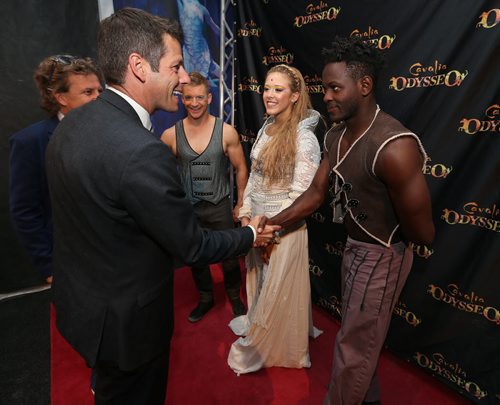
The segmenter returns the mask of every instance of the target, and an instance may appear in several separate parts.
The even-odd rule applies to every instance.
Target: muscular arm
[[[400,223],[400,230],[406,239],[417,244],[429,244],[433,242],[435,232],[432,217],[431,201],[429,191],[422,171],[423,157],[419,151],[415,139],[408,137],[402,137],[391,142],[380,152],[375,168],[375,172],[386,185],[395,211]]]
[[[290,225],[309,216],[317,209],[318,209],[324,200],[328,188],[329,166],[328,158],[324,158],[321,163],[308,189],[296,199],[292,205],[275,216],[270,219],[271,223],[280,225],[285,228]]]
[[[227,124],[224,124],[223,131],[223,139],[225,147],[225,151],[230,161],[236,172],[237,198],[237,202],[233,213],[235,218],[237,219],[239,210],[243,203],[243,195],[248,179],[248,171],[244,154],[237,131],[231,126]]]
[[[176,141],[175,130],[175,126],[172,126],[164,131],[160,138],[162,142],[164,142],[172,151],[175,156],[176,154]]]

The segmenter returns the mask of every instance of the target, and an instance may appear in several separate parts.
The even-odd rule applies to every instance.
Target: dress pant
[[[401,242],[395,244],[388,248],[381,245],[362,242],[347,238],[341,269],[342,277],[342,318],[341,327],[335,339],[333,369],[328,393],[323,404],[344,405],[358,405],[365,401],[372,402],[380,399],[377,373],[378,359],[387,334],[393,311],[412,266],[413,252]]]
[[[234,228],[234,223],[232,215],[232,210],[230,198],[226,197],[216,204],[204,201],[200,201],[194,205],[194,211],[198,218],[200,225],[204,228],[215,230],[222,230]],[[240,266],[238,258],[232,258],[222,262],[222,266],[224,277],[224,284],[227,295],[229,299],[235,299],[240,297],[241,279],[241,275]],[[195,266],[191,268],[192,274],[202,302],[210,302],[213,298],[213,283],[209,266]]]
[[[157,357],[135,369],[125,371],[119,369],[117,365],[111,362],[99,361],[93,369],[96,375],[95,400],[95,405],[163,405],[165,402],[168,374],[169,362],[169,353],[170,343],[167,342],[165,351]]]

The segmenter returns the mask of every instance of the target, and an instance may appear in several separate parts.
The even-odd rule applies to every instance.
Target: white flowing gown
[[[268,266],[261,261],[259,249],[252,249],[246,258],[247,275],[246,282],[248,305],[248,314],[232,319],[229,325],[236,335],[241,336],[232,344],[228,358],[228,364],[237,374],[253,372],[265,367],[277,366],[295,368],[310,367],[308,344],[308,335],[315,337],[322,332],[314,328],[312,324],[307,230],[305,224],[280,238],[282,243],[275,245]],[[319,113],[311,109],[307,118],[300,122],[298,130],[297,149],[293,179],[290,185],[285,188],[276,187],[266,188],[262,174],[252,163],[252,170],[244,195],[244,201],[239,217],[246,216],[264,215],[272,217],[292,204],[294,200],[308,188],[318,168],[320,160],[320,147],[313,131],[319,120]],[[269,139],[266,133],[266,128],[274,118],[269,118],[260,130],[250,156],[253,163]]]

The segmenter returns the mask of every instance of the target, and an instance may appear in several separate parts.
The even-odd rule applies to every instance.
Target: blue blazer
[[[35,267],[44,278],[52,276],[52,248],[53,244],[52,231],[52,215],[45,166],[45,151],[50,138],[59,121],[56,115],[49,119],[38,122],[12,135],[9,140],[10,151],[9,166],[9,198],[10,212],[15,230],[23,246],[27,251]]]

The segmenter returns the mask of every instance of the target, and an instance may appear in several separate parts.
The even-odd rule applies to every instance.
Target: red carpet
[[[170,371],[166,404],[178,405],[202,404],[207,405],[321,404],[330,376],[333,342],[338,326],[337,322],[320,309],[313,309],[314,324],[325,332],[310,344],[311,369],[301,369],[269,368],[252,374],[237,376],[227,365],[226,360],[229,348],[235,337],[227,326],[231,318],[231,310],[224,293],[221,271],[218,266],[213,266],[212,271],[214,280],[216,305],[199,323],[191,324],[186,318],[197,301],[197,294],[189,269],[179,269],[175,275],[175,304],[176,324],[171,349]],[[466,404],[470,402],[416,367],[405,362],[384,351],[381,360],[379,372],[382,394],[381,402],[385,405],[408,405],[437,404],[441,405]],[[51,335],[52,405],[78,405],[93,404],[93,399],[89,387],[90,372],[82,360],[58,333],[54,325],[54,310],[51,314]]]

